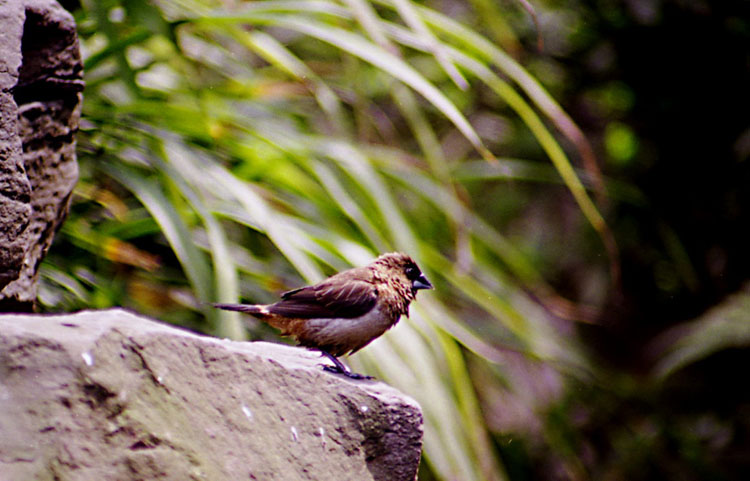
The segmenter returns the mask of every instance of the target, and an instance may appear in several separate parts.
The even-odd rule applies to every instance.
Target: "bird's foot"
[[[374,378],[371,376],[365,375],[353,372],[344,365],[339,359],[327,352],[321,350],[322,355],[326,357],[333,362],[334,366],[328,365],[323,365],[323,368],[325,371],[337,374],[341,374],[351,379],[360,380],[369,380]]]
[[[323,365],[323,370],[329,372],[337,374],[341,374],[351,379],[360,380],[369,380],[374,379],[372,376],[356,373],[349,370],[343,370],[335,366],[327,365]]]

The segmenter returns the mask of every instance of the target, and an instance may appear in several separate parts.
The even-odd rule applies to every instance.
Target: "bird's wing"
[[[282,294],[282,301],[269,306],[269,311],[274,314],[287,317],[300,318],[353,318],[358,317],[370,311],[376,303],[378,294],[376,286],[365,280],[348,277],[341,278],[335,276],[317,285],[300,288]]]

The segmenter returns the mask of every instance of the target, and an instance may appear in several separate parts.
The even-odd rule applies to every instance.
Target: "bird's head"
[[[374,263],[384,271],[386,275],[398,277],[406,284],[411,285],[412,294],[416,294],[419,289],[432,289],[433,286],[421,271],[415,262],[407,254],[401,253],[389,253],[381,255]]]

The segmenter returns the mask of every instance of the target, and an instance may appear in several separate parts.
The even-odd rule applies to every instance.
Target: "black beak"
[[[432,285],[422,273],[418,278],[413,281],[412,286],[413,290],[416,291],[422,289],[432,289],[433,287]]]

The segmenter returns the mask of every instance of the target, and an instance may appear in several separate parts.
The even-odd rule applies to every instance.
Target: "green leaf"
[[[203,302],[208,302],[212,301],[211,270],[205,257],[198,249],[192,241],[191,235],[187,225],[178,213],[178,208],[171,199],[166,196],[157,182],[141,171],[119,164],[112,163],[100,167],[106,172],[121,183],[131,191],[151,214],[160,226],[167,240],[174,251],[185,273],[199,300]]]
[[[659,339],[655,342],[655,346],[662,346],[666,345],[654,370],[654,374],[661,380],[690,365],[721,351],[733,348],[750,348],[750,290],[746,284],[744,289],[728,298],[723,302],[695,320],[683,324],[661,335]]]

